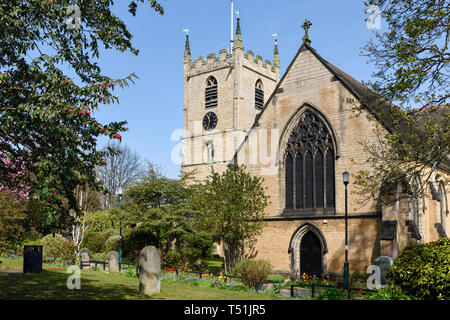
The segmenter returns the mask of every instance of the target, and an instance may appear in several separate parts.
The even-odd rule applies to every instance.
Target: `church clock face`
[[[215,113],[213,112],[209,112],[204,116],[203,121],[203,128],[206,130],[210,130],[215,128],[217,124],[218,119]]]

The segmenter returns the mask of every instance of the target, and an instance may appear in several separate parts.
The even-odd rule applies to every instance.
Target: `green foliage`
[[[277,283],[273,283],[272,286],[272,287],[269,291],[269,293],[276,295],[280,295],[283,288],[283,283],[281,282]]]
[[[140,250],[146,246],[153,245],[161,250],[163,264],[169,267],[178,266],[187,267],[200,258],[206,256],[211,250],[212,240],[209,235],[196,229],[192,217],[192,210],[187,200],[192,188],[187,182],[188,177],[184,176],[180,179],[170,179],[166,177],[152,164],[148,162],[148,170],[133,186],[127,189],[124,195],[123,211],[119,214],[116,210],[112,210],[121,216],[124,225],[132,226],[140,224],[129,231],[124,240],[124,255],[129,259],[133,259],[135,250]]]
[[[347,295],[347,291],[344,290],[340,288],[327,287],[325,290],[316,297],[313,297],[317,300],[345,300],[348,298]]]
[[[412,244],[405,248],[387,273],[387,282],[398,287],[406,294],[424,299],[441,299],[446,300],[450,299],[450,239],[446,238],[442,238],[437,241],[424,244]]]
[[[207,267],[207,264],[203,263],[199,265],[199,261],[203,258],[207,258],[212,252],[213,241],[211,236],[204,232],[200,232],[199,234],[189,233],[183,235],[177,242],[174,248],[167,253],[170,258],[167,262],[167,266],[174,266],[186,268],[192,268],[198,271],[205,271]],[[171,264],[168,263],[172,260]]]
[[[350,277],[350,283],[351,285],[356,284],[366,284],[367,280],[370,276],[370,274],[358,271],[356,271],[352,273]]]
[[[100,59],[100,48],[112,49],[137,55],[138,51],[131,43],[132,35],[125,24],[112,11],[113,1],[94,0],[90,1],[28,1],[11,0],[0,5],[1,28],[0,37],[0,151],[9,157],[13,163],[20,158],[25,174],[15,181],[2,181],[10,184],[30,186],[30,194],[41,202],[47,214],[45,224],[55,229],[63,229],[73,221],[69,210],[81,213],[74,192],[77,186],[89,185],[92,190],[100,190],[100,185],[96,180],[95,167],[103,164],[104,152],[97,150],[97,138],[102,135],[114,139],[121,139],[119,132],[125,131],[125,121],[100,124],[92,114],[102,106],[118,102],[118,96],[113,94],[114,88],[127,86],[136,77],[133,73],[117,80],[104,75],[98,63]],[[81,13],[80,28],[73,28],[66,23],[69,16],[68,7],[76,3]],[[0,179],[17,173],[17,168],[7,168],[1,167]],[[163,9],[156,0],[148,0],[149,6],[162,15]],[[135,15],[137,5],[134,1],[130,1],[129,11]],[[62,71],[62,67],[73,72],[74,80]]]
[[[100,232],[108,229],[115,228],[119,228],[119,218],[115,213],[115,211],[97,211],[93,212],[85,212],[85,220],[89,227],[89,231]]]
[[[154,234],[153,230],[144,225],[141,225],[127,232],[123,236],[123,256],[124,260],[134,264],[135,260],[135,250],[141,250],[147,246],[152,245],[156,246],[157,244],[156,236]]]
[[[374,295],[371,295],[369,299],[372,300],[418,300],[418,298],[406,295],[399,287],[392,285],[377,291]]]
[[[21,252],[24,252],[24,246],[35,245],[41,245],[41,240],[39,239],[37,240],[24,240],[21,245]]]
[[[120,246],[120,235],[114,235],[110,237],[109,237],[107,241],[105,242],[104,247],[105,252],[108,253],[111,251],[117,251],[118,253]]]
[[[1,191],[0,194],[0,252],[13,249],[18,244],[20,244],[21,238],[24,232],[22,225],[23,222],[26,217],[25,212],[25,207],[24,202],[20,200],[16,201],[12,195],[7,191]]]
[[[213,171],[204,185],[198,186],[197,191],[193,192],[190,200],[197,213],[198,228],[211,234],[214,241],[223,244],[225,255],[225,266],[226,272],[231,271],[236,263],[243,257],[243,251],[245,247],[252,247],[262,230],[265,215],[264,210],[268,204],[268,198],[265,194],[262,184],[263,179],[259,177],[253,177],[246,171],[244,166],[233,165],[221,174]]]
[[[272,271],[272,265],[266,260],[259,259],[261,260],[243,260],[236,264],[235,269],[236,274],[241,278],[243,283],[249,287],[256,288],[256,283],[266,281],[268,277]]]
[[[366,154],[366,167],[371,169],[359,171],[354,178],[357,193],[363,199],[360,204],[364,205],[382,192],[382,187],[387,184],[397,184],[400,180],[410,185],[416,177],[421,185],[410,195],[417,199],[423,196],[422,191],[430,180],[429,168],[447,164],[450,151],[450,113],[448,77],[449,44],[448,14],[450,9],[448,1],[435,0],[412,1],[408,0],[369,0],[368,4],[379,6],[383,20],[383,32],[376,32],[373,37],[363,49],[363,54],[378,68],[374,74],[375,80],[367,84],[380,95],[378,100],[370,98],[355,103],[349,99],[357,111],[366,110],[368,105],[376,111],[377,125],[381,122],[382,126],[375,130],[376,140],[363,140],[361,143]],[[382,202],[387,202],[393,200],[381,193]],[[375,119],[372,114],[366,116],[370,119]]]
[[[59,234],[49,234],[44,237],[41,241],[41,245],[43,246],[43,259],[48,260],[62,262],[66,262],[70,263],[73,262],[75,254],[75,247],[73,241],[65,239],[64,237]]]
[[[421,1],[399,0],[386,1],[382,0],[370,0],[369,4],[378,5],[382,13],[384,32],[375,33],[376,41],[370,40],[364,48],[364,54],[377,65],[378,71],[375,75],[378,81],[371,85],[377,89],[386,97],[392,101],[397,101],[407,106],[414,102],[420,102],[424,106],[442,105],[448,98],[448,88],[445,84],[449,77],[444,70],[449,58],[448,45],[448,20],[449,6],[448,1],[425,0]]]
[[[110,230],[105,230],[101,232],[88,231],[84,236],[81,246],[83,248],[87,248],[90,252],[91,253],[100,253],[104,251],[105,251],[105,244],[110,237],[114,234],[114,230],[108,229]]]
[[[280,282],[284,282],[285,280],[285,279],[282,275],[274,274],[273,275],[269,275],[268,278],[268,280],[278,281]]]

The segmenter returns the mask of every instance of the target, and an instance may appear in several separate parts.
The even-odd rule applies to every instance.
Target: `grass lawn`
[[[238,292],[197,286],[165,280],[161,280],[161,293],[150,297],[143,295],[139,293],[139,280],[134,277],[101,271],[81,270],[81,289],[69,290],[66,285],[67,280],[70,275],[66,273],[66,269],[51,269],[54,265],[44,264],[42,274],[8,274],[0,273],[0,300],[17,299],[60,299],[69,300],[74,299],[93,300],[97,299],[102,300],[132,299],[137,300],[145,299],[154,300],[285,300],[289,298],[267,294],[259,294],[247,292]],[[0,269],[22,269],[22,261],[12,259],[1,259]]]

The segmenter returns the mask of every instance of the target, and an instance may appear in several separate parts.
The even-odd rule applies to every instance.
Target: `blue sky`
[[[122,143],[126,144],[143,158],[161,166],[167,176],[175,178],[179,175],[180,165],[172,162],[171,157],[172,149],[180,142],[170,140],[174,130],[182,128],[183,90],[183,58],[185,35],[182,30],[187,27],[190,31],[190,43],[192,59],[229,47],[230,33],[230,0],[164,0],[160,1],[166,13],[161,17],[146,6],[139,5],[135,18],[128,11],[127,5],[130,1],[120,0],[112,10],[124,20],[133,36],[132,44],[141,51],[138,56],[107,50],[103,51],[99,63],[106,75],[116,78],[124,77],[133,72],[139,77],[131,87],[114,92],[120,97],[120,104],[107,105],[95,112],[95,117],[102,123],[127,120],[129,131],[122,133]],[[361,54],[361,47],[375,34],[367,26],[365,21],[370,15],[364,12],[364,0],[286,0],[280,1],[258,0],[235,0],[235,11],[239,11],[243,41],[245,50],[250,50],[266,59],[272,60],[274,41],[272,35],[277,32],[282,75],[293,58],[301,44],[304,31],[301,26],[306,18],[313,23],[309,33],[312,41],[311,45],[323,57],[358,80],[369,80],[374,69]],[[99,148],[106,144],[106,139],[99,139]],[[384,32],[382,23],[380,31]]]

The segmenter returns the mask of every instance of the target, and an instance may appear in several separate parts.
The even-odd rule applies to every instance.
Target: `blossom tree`
[[[112,13],[113,0],[71,1],[12,0],[0,3],[0,149],[4,160],[0,164],[0,174],[2,186],[7,182],[10,191],[28,185],[27,193],[47,206],[48,217],[46,223],[54,229],[63,229],[74,221],[69,213],[71,209],[78,215],[81,211],[74,190],[81,185],[88,185],[91,190],[100,190],[101,186],[95,179],[95,168],[104,162],[104,152],[96,150],[97,138],[102,135],[115,139],[122,139],[121,133],[126,130],[125,121],[102,124],[95,119],[93,112],[105,105],[118,102],[118,97],[112,93],[118,87],[125,87],[137,77],[133,74],[126,75],[116,80],[104,74],[97,62],[100,57],[100,46],[138,55],[138,51],[131,43],[132,36],[124,22]],[[152,9],[163,15],[163,8],[154,0],[139,0],[140,4],[147,1]],[[135,16],[137,8],[136,1],[130,1],[129,12]]]

